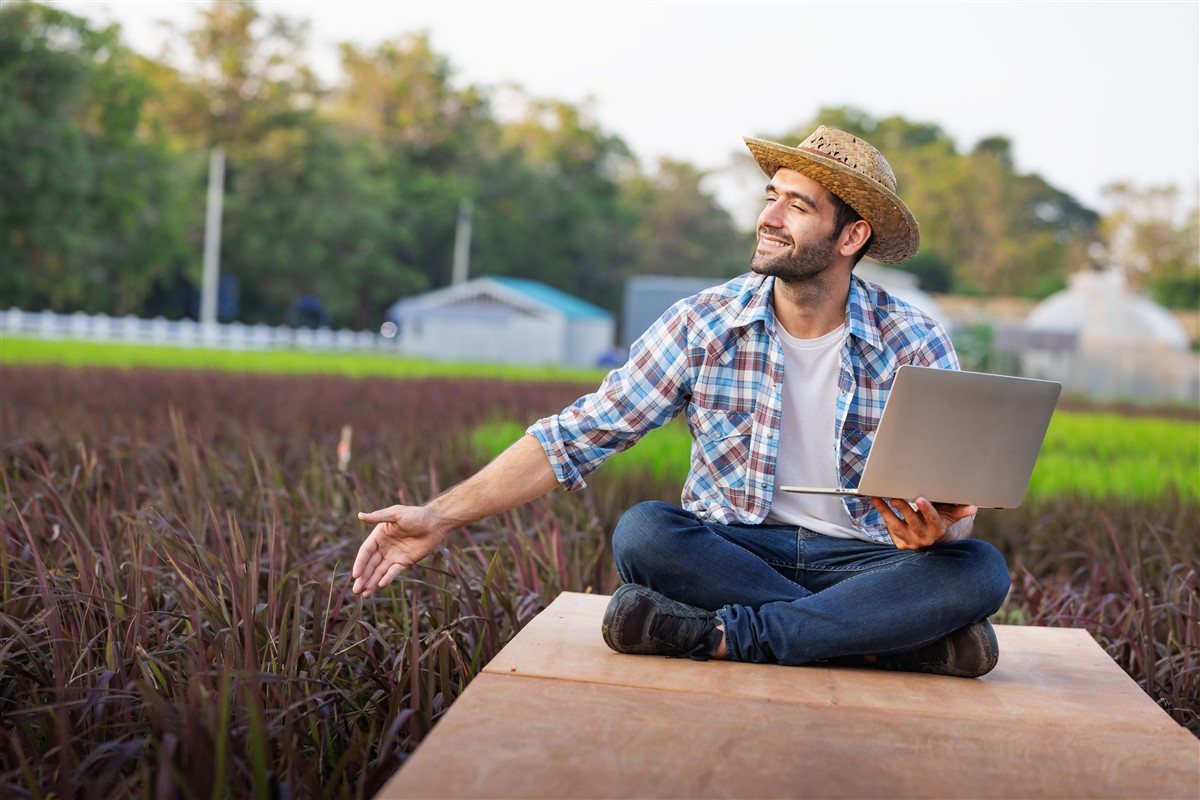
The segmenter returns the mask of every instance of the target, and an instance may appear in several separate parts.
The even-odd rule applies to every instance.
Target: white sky
[[[811,118],[822,105],[853,105],[879,118],[893,114],[942,126],[965,151],[987,134],[1011,137],[1018,170],[1037,173],[1091,207],[1104,211],[1101,187],[1118,180],[1144,185],[1176,184],[1194,205],[1200,177],[1200,2],[651,2],[495,2],[385,2],[381,0],[263,0],[261,11],[311,19],[311,62],[328,79],[336,73],[336,43],[349,40],[369,47],[413,29],[429,31],[434,50],[451,60],[458,85],[519,83],[531,94],[579,103],[590,98],[600,127],[623,138],[646,165],[665,155],[720,169],[745,152],[740,138],[789,130]],[[160,18],[190,27],[200,3],[189,0],[60,0],[56,5],[99,21],[121,22],[128,45],[155,56],[165,43]],[[760,188],[719,179],[714,185],[728,205],[755,210]]]

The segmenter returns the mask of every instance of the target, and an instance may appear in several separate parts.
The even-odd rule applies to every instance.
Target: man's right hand
[[[358,513],[358,520],[369,523],[376,523],[375,527],[360,547],[352,571],[354,593],[370,597],[376,589],[386,587],[405,569],[420,561],[433,552],[448,532],[438,521],[436,514],[427,507],[395,505],[378,511]]]
[[[396,505],[378,511],[358,514],[360,521],[377,524],[360,548],[352,570],[353,592],[369,596],[377,589],[385,587],[402,571],[428,556],[452,530],[492,515],[511,509],[545,495],[558,486],[558,479],[542,446],[534,436],[526,434],[474,476],[420,507]]]

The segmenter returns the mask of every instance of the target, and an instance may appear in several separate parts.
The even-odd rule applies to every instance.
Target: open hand
[[[399,573],[431,554],[447,533],[437,522],[434,514],[425,507],[395,505],[378,511],[358,513],[358,519],[377,524],[361,546],[352,569],[353,592],[369,597],[376,589],[386,587]]]
[[[918,497],[912,504],[902,499],[870,498],[871,504],[882,516],[890,536],[898,549],[918,549],[932,545],[944,536],[951,525],[960,520],[975,515],[979,509],[973,505],[935,504],[923,497]]]

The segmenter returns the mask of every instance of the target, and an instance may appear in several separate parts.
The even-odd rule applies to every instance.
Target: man
[[[999,655],[987,617],[998,609],[1010,587],[1007,566],[995,547],[967,538],[976,507],[935,505],[926,500],[866,499],[775,492],[777,485],[857,484],[895,372],[903,363],[957,369],[957,357],[945,332],[935,321],[851,273],[863,254],[891,264],[916,254],[920,235],[913,215],[895,193],[895,175],[878,149],[842,131],[822,126],[796,148],[749,138],[747,144],[769,181],[750,273],[674,305],[633,345],[628,363],[608,375],[596,392],[530,427],[526,435],[475,476],[421,508],[398,506],[358,516],[375,525],[353,566],[354,591],[369,594],[427,555],[453,529],[544,495],[560,485],[572,491],[609,456],[633,445],[649,430],[685,413],[695,443],[681,507],[647,502],[626,511],[613,534],[614,556],[622,581],[605,614],[601,635],[618,652],[795,664],[826,660],[972,677],[989,672]]]

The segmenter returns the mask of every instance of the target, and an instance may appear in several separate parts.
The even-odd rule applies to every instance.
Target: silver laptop
[[[904,365],[897,372],[857,489],[781,486],[779,491],[909,499],[923,496],[936,503],[973,504],[980,507],[1011,508],[1020,506],[1062,387],[1058,382]]]

